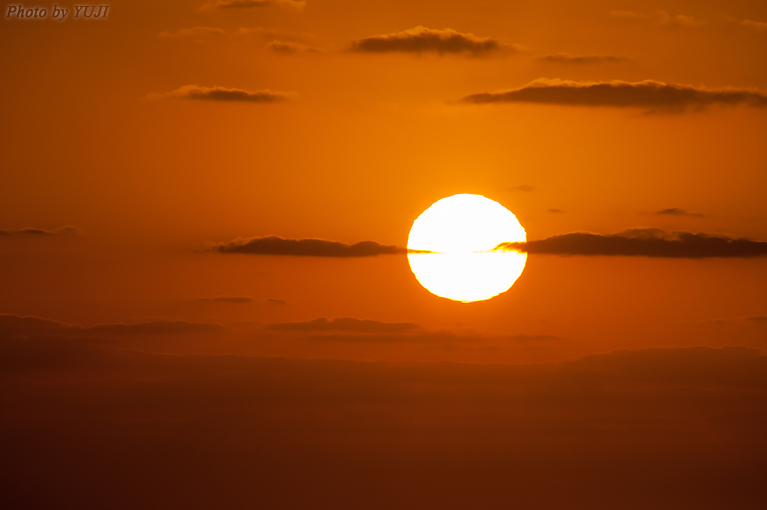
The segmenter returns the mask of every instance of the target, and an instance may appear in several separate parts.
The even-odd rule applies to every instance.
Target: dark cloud
[[[494,92],[472,94],[461,98],[458,102],[470,104],[519,103],[535,103],[576,106],[638,108],[654,111],[681,111],[689,109],[704,109],[711,106],[735,106],[740,105],[757,108],[767,108],[767,94],[755,90],[739,89],[709,89],[684,85],[678,85],[649,80],[638,82],[613,81],[609,82],[581,82],[561,80],[538,79],[520,88]]]
[[[678,216],[699,217],[703,217],[703,214],[695,213],[690,213],[683,209],[677,208],[670,208],[657,211],[653,214],[661,215]]]
[[[327,318],[319,318],[314,320],[302,322],[280,323],[267,324],[266,329],[273,331],[337,331],[371,333],[398,333],[414,331],[420,328],[417,324],[411,323],[389,323],[370,320],[362,320],[354,318],[337,318],[328,320]]]
[[[606,55],[572,55],[565,52],[546,55],[538,57],[538,60],[545,62],[552,63],[579,64],[608,63],[613,63],[626,60],[625,57]]]
[[[149,94],[146,98],[152,100],[188,100],[211,101],[234,102],[269,103],[273,103],[286,101],[290,97],[288,93],[267,90],[255,91],[250,91],[239,89],[219,87],[204,87],[196,85],[187,85],[173,91],[159,94],[155,93]]]
[[[287,305],[287,301],[280,299],[267,299],[266,302],[267,304],[272,305],[282,306]]]
[[[318,239],[288,239],[275,236],[268,236],[234,241],[214,246],[212,250],[227,254],[236,253],[263,255],[277,255],[346,258],[408,253],[406,249],[394,246],[385,246],[372,241],[363,241],[351,245],[338,242]]]
[[[82,230],[77,227],[69,225],[52,230],[48,230],[36,228],[12,229],[0,229],[0,236],[33,236],[42,237],[64,235],[82,235]]]
[[[559,214],[563,214],[565,211],[558,209],[552,209],[554,208],[546,210],[548,213]]]
[[[520,46],[506,45],[490,38],[479,37],[469,33],[461,33],[451,29],[431,29],[421,26],[415,28],[393,33],[371,36],[351,43],[351,51],[366,53],[388,53],[392,52],[413,53],[464,54],[479,56],[502,52],[517,52],[523,50]]]
[[[767,324],[767,316],[763,316],[762,315],[758,316],[754,316],[746,317],[745,320],[759,324]]]
[[[221,296],[217,297],[207,297],[197,298],[196,301],[203,302],[217,302],[221,303],[242,304],[249,303],[253,302],[253,298],[245,296]]]
[[[246,9],[257,9],[277,6],[288,7],[301,10],[305,6],[306,2],[302,0],[212,0],[202,5],[201,10],[214,9],[223,9],[227,10]]]
[[[719,235],[685,232],[669,232],[655,228],[636,228],[608,235],[584,232],[579,232],[557,235],[546,239],[521,243],[504,243],[498,248],[524,251],[535,254],[608,256],[634,256],[680,258],[709,258],[713,257],[742,258],[767,256],[767,242],[733,238]]]

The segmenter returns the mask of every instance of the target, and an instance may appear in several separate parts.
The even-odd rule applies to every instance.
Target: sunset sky
[[[56,5],[62,20],[52,19],[53,4],[5,4],[0,29],[0,363],[0,490],[13,508],[536,509],[762,509],[767,496],[763,475],[767,445],[767,3],[755,0],[642,1],[266,0],[115,0],[102,18],[76,16],[74,4]],[[433,295],[414,278],[406,252],[412,222],[436,200],[462,193],[486,196],[512,211],[527,233],[525,269],[510,290],[484,302],[462,303]],[[43,18],[18,17],[34,7],[48,9]]]

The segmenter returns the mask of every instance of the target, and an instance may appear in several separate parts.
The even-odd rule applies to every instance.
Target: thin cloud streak
[[[624,57],[608,55],[572,55],[565,52],[558,53],[545,55],[538,57],[539,61],[550,63],[579,64],[612,63],[628,60]]]
[[[654,214],[660,215],[673,216],[699,217],[704,217],[704,215],[699,213],[690,213],[683,209],[679,208],[670,208],[657,211]]]
[[[24,236],[41,237],[48,237],[66,235],[78,236],[83,234],[82,230],[75,226],[70,225],[51,230],[36,228],[10,229],[0,229],[0,237]]]
[[[200,6],[200,10],[218,9],[227,10],[250,9],[259,9],[273,7],[286,7],[300,10],[305,7],[306,2],[302,0],[212,0]]]

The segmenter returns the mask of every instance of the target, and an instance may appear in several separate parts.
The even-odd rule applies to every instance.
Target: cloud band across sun
[[[504,243],[497,249],[509,249],[523,251],[532,254],[606,256],[632,256],[674,258],[746,258],[767,256],[767,242],[733,238],[726,236],[687,232],[668,232],[661,229],[649,228],[636,228],[610,235],[584,232],[567,233],[525,243]]]

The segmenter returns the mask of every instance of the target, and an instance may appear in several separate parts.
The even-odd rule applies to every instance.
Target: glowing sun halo
[[[526,232],[514,215],[500,204],[481,195],[459,194],[439,200],[422,213],[415,221],[409,235],[408,244],[410,266],[417,279],[427,290],[438,296],[462,302],[471,302],[489,299],[508,290],[524,270],[527,254],[514,251],[493,250],[501,243],[526,242]]]

